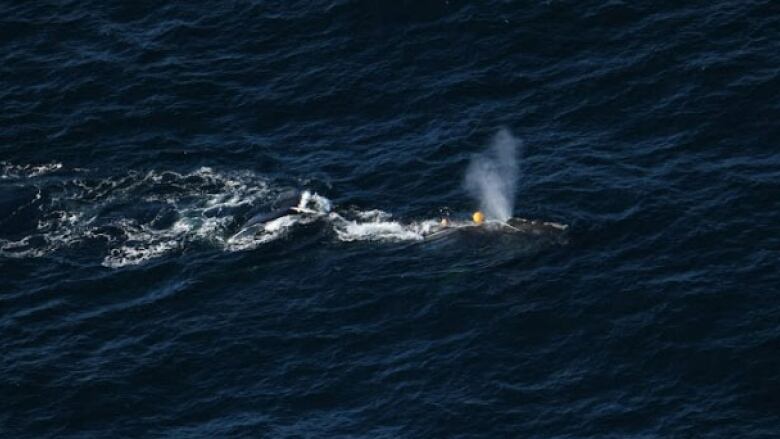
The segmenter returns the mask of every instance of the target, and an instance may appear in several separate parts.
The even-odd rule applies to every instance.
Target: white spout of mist
[[[521,143],[509,130],[503,129],[495,135],[489,148],[483,153],[474,155],[467,170],[464,183],[467,190],[480,203],[480,208],[488,219],[506,221],[511,217],[514,210],[514,206],[519,168],[518,163],[518,153]]]

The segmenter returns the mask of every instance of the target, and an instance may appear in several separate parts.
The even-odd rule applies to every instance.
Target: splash
[[[306,210],[317,213],[326,214],[332,210],[332,205],[330,200],[316,193],[312,193],[309,191],[304,191],[301,195],[299,203],[297,207],[301,212]]]
[[[511,218],[514,208],[514,202],[516,193],[519,168],[518,163],[518,153],[521,143],[509,130],[503,129],[495,135],[489,148],[484,152],[473,157],[466,173],[464,185],[468,191],[480,204],[480,208],[489,220],[496,220],[504,222]]]
[[[379,210],[370,210],[372,211],[355,212],[351,220],[333,212],[329,218],[339,240],[347,242],[356,241],[380,241],[389,242],[412,241],[421,241],[438,228],[438,222],[433,220],[424,220],[419,222],[403,223],[393,220],[390,214]]]
[[[228,237],[224,242],[224,248],[228,251],[239,251],[255,249],[261,245],[275,240],[285,236],[297,225],[305,225],[316,221],[330,213],[332,208],[331,201],[325,197],[309,191],[303,191],[296,209],[301,215],[286,215],[265,223],[253,224],[240,230],[232,236]]]

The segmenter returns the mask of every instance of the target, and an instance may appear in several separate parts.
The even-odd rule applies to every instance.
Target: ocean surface
[[[768,0],[656,1],[234,1],[212,2],[0,1],[0,435],[4,438],[179,437],[373,438],[780,438],[780,3]],[[485,203],[467,184],[473,162],[503,141],[515,146],[517,178],[506,182],[512,216],[557,226],[540,231],[470,225],[471,213]],[[246,231],[251,216],[272,211],[303,194],[309,214],[284,216]],[[442,217],[452,220],[446,234],[437,232]]]

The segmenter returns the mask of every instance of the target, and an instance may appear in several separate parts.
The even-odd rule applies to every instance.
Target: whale
[[[238,221],[236,223],[234,230],[239,230],[232,235],[231,239],[242,238],[255,235],[263,230],[265,225],[280,218],[290,215],[301,215],[303,212],[298,207],[301,197],[301,193],[295,192],[282,197],[270,208],[267,206],[259,206],[251,210]]]
[[[537,234],[556,233],[564,231],[568,229],[568,225],[548,221],[534,220],[517,217],[513,217],[506,221],[505,225],[512,229],[519,232]]]

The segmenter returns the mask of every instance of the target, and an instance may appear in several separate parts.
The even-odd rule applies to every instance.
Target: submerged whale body
[[[281,229],[289,228],[292,224],[307,223],[328,214],[331,210],[330,200],[308,191],[299,192],[295,191],[287,194],[274,203],[270,211],[265,207],[249,212],[247,220],[241,223],[238,232],[232,235],[229,241],[234,243],[238,240],[243,240],[261,235],[278,234]]]
[[[505,222],[493,220],[475,221],[424,220],[405,224],[390,218],[389,214],[378,211],[355,212],[348,209],[342,212],[333,212],[330,200],[317,194],[306,191],[300,192],[294,191],[284,196],[270,206],[266,205],[249,211],[241,220],[237,221],[235,231],[228,239],[228,244],[241,247],[251,247],[258,242],[265,242],[287,233],[293,226],[309,224],[315,221],[323,221],[331,227],[341,239],[348,241],[355,240],[418,240],[439,239],[459,231],[470,235],[474,233],[544,235],[557,240],[563,236],[567,226],[559,223],[515,217]]]
[[[282,217],[293,214],[298,214],[299,212],[296,208],[298,205],[301,197],[301,193],[295,193],[283,198],[276,203],[276,208],[269,211],[262,208],[255,209],[249,213],[249,219],[244,223],[243,228],[264,224]]]
[[[250,211],[245,217],[246,221],[239,221],[236,227],[237,231],[232,235],[231,240],[247,238],[251,237],[264,230],[266,224],[286,216],[300,213],[297,207],[300,203],[301,193],[294,192],[276,202],[273,207],[269,210],[267,206],[261,206]]]
[[[458,232],[469,234],[475,233],[480,234],[510,234],[544,236],[556,239],[557,240],[563,238],[564,232],[568,229],[568,225],[553,222],[538,220],[534,220],[517,217],[513,217],[506,221],[487,220],[481,224],[476,223],[472,221],[464,222],[453,222],[443,226],[437,225],[423,236],[427,239],[440,239],[453,233]]]
[[[546,233],[555,233],[564,231],[569,227],[566,225],[557,223],[538,220],[532,220],[516,217],[509,219],[506,224],[517,231],[527,233],[539,234]]]

